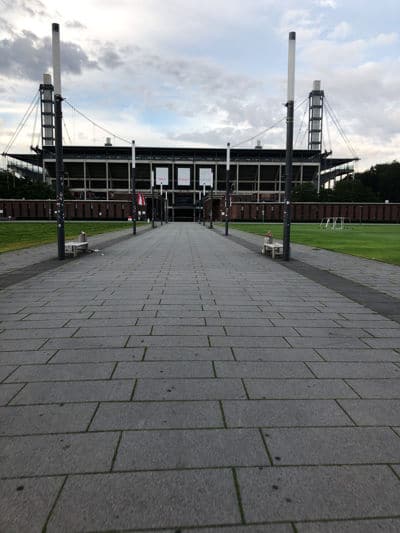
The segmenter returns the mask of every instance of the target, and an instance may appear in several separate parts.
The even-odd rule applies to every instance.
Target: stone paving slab
[[[357,394],[344,380],[336,379],[326,379],[322,380],[314,379],[244,379],[245,387],[250,399],[328,399],[351,398],[356,398]]]
[[[148,470],[221,467],[240,466],[264,466],[271,465],[259,430],[249,429],[208,429],[206,430],[177,430],[124,432],[122,438],[114,465],[114,470]]]
[[[395,463],[400,461],[400,438],[390,428],[359,428],[299,428],[271,429],[265,430],[264,435],[274,465],[309,465],[378,464]]]
[[[400,362],[400,354],[394,350],[386,349],[381,350],[377,349],[366,348],[364,349],[318,349],[317,352],[324,360],[329,361],[348,362],[346,361],[363,362],[368,362],[389,361]]]
[[[134,398],[135,401],[149,401],[154,400],[158,401],[163,400],[169,401],[176,400],[211,400],[234,399],[246,399],[246,392],[240,379],[213,379],[196,379],[193,378],[189,379],[139,379],[135,389]]]
[[[281,336],[274,336],[266,338],[262,337],[248,337],[234,336],[212,336],[208,339],[212,347],[216,347],[229,346],[235,348],[249,347],[251,348],[264,347],[285,348],[291,345]]]
[[[0,415],[2,422],[0,426],[0,435],[29,435],[51,433],[73,432],[84,431],[86,430],[96,409],[96,404],[72,404],[68,405],[44,405],[16,406],[0,407]]]
[[[144,348],[100,348],[94,349],[90,348],[86,349],[82,348],[83,349],[61,349],[56,352],[52,352],[55,354],[49,362],[52,364],[71,363],[98,363],[105,362],[138,361],[142,360],[145,350]]]
[[[358,466],[324,466],[306,467],[242,468],[238,468],[238,479],[245,519],[251,522],[266,521],[293,520],[347,519],[361,517],[386,517],[397,513],[400,494],[400,481],[387,466],[356,465]]]
[[[386,399],[379,399],[375,400],[369,399],[362,399],[360,400],[340,400],[339,403],[348,414],[358,425],[365,426],[391,426],[400,424],[400,400]]]
[[[233,350],[235,357],[238,361],[268,361],[272,362],[291,361],[319,361],[322,359],[315,350],[310,349],[276,348],[271,348],[267,347],[261,348],[242,348],[234,347]]]
[[[309,362],[308,365],[312,372],[319,378],[400,378],[400,368],[394,364],[389,362],[381,362],[377,363],[369,362],[365,362],[361,363],[357,362],[326,362],[322,363],[318,362]]]
[[[175,402],[166,402],[102,403],[99,408],[90,427],[92,431],[142,429],[201,428],[223,427],[223,419],[220,407],[217,401]]]
[[[96,365],[84,363],[82,364],[68,364],[46,365],[27,365],[21,366],[7,378],[6,383],[30,382],[51,381],[90,380],[100,380],[110,378],[115,366],[113,363],[101,363]]]
[[[142,378],[158,378],[162,379],[169,378],[207,378],[214,377],[214,370],[211,362],[196,361],[186,362],[187,361],[180,362],[172,361],[164,362],[146,361],[137,363],[133,362],[126,363],[122,362],[118,363],[113,375],[113,379]]]
[[[377,398],[396,399],[400,399],[400,384],[399,379],[352,379],[348,381],[349,385],[359,394],[361,398]]]
[[[55,349],[53,350],[64,349],[74,349],[105,348],[109,347],[116,348],[125,347],[129,337],[127,336],[103,337],[64,338],[45,340],[47,339],[42,339],[42,347],[46,350]]]
[[[103,472],[110,469],[119,437],[118,433],[107,432],[105,433],[90,433],[11,437],[0,437],[0,445],[2,452],[0,458],[0,476],[7,477],[39,476],[96,472]]]
[[[175,347],[179,346],[188,347],[209,346],[209,341],[207,335],[200,335],[196,336],[184,335],[182,336],[173,335],[169,336],[130,336],[126,346],[131,347],[146,346],[150,347],[155,346],[168,346]]]
[[[24,388],[12,401],[12,405],[22,405],[45,404],[74,402],[125,401],[130,399],[132,395],[134,384],[134,380],[111,380],[105,381],[95,380],[93,381],[84,381],[32,383],[28,383]]]
[[[0,351],[0,365],[8,365],[12,363],[17,365],[22,364],[40,364],[48,362],[52,357],[56,353],[55,350],[47,351],[35,350],[37,351]]]
[[[8,533],[30,533],[35,532],[39,533],[42,529],[50,512],[64,481],[62,477],[40,477],[42,478],[0,480],[0,530]]]
[[[333,400],[250,400],[243,402],[232,400],[223,401],[223,407],[228,427],[259,427],[266,426],[270,427],[283,426],[319,426],[342,425],[353,425],[351,419],[347,416]],[[342,400],[345,402],[358,401],[356,400]]]
[[[240,518],[233,476],[231,470],[196,470],[163,472],[129,473],[77,476],[68,478],[48,525],[48,531],[118,530],[133,528],[170,527],[190,525],[202,525],[238,523]],[[211,492],[208,487],[214,487]]]
[[[400,519],[378,519],[370,520],[365,520],[337,521],[306,523],[296,523],[296,528],[298,533],[374,533],[378,532],[383,533],[397,533],[400,529]]]
[[[215,362],[215,367],[216,377],[221,378],[237,377],[244,378],[278,378],[305,378],[314,376],[304,363],[300,362],[247,362]]]
[[[175,346],[171,347],[167,346],[163,347],[157,347],[151,346],[147,348],[145,356],[145,361],[162,361],[167,360],[174,361],[194,361],[199,360],[204,361],[233,360],[233,354],[231,348],[221,347],[187,347]]]

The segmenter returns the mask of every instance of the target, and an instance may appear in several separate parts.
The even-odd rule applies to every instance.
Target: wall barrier
[[[336,217],[345,217],[346,221],[355,223],[366,222],[373,222],[400,223],[400,203],[292,203],[292,222],[320,222],[323,218]],[[128,201],[69,200],[65,202],[65,220],[126,220],[131,212],[131,205]],[[2,220],[10,218],[17,220],[56,220],[56,200],[26,200],[0,199],[0,216]],[[263,222],[280,222],[283,218],[283,204],[272,202],[237,202],[233,200],[230,217],[232,221]],[[215,220],[223,219],[222,214],[224,203],[224,198],[214,198],[213,209]],[[147,209],[146,218],[150,216],[150,199],[147,199]],[[209,215],[208,211],[210,203],[206,199],[205,208],[207,220]]]

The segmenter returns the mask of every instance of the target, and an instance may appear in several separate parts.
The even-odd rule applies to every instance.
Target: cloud
[[[329,33],[327,37],[334,40],[337,39],[345,39],[351,32],[351,28],[350,24],[345,21],[343,21],[338,24],[335,27],[332,32]]]
[[[14,11],[17,12],[21,12],[30,16],[38,16],[42,17],[48,15],[48,10],[45,5],[41,0],[2,0],[3,7],[6,12]]]
[[[87,27],[83,24],[80,22],[76,20],[69,20],[65,22],[65,26],[68,28],[75,29],[86,29]]]
[[[382,33],[374,37],[370,40],[370,45],[375,46],[385,46],[397,43],[398,41],[398,34],[394,32],[390,33]]]
[[[319,0],[318,5],[322,7],[327,7],[332,9],[336,9],[337,5],[337,4],[336,0]]]
[[[44,72],[46,72],[51,66],[51,43],[49,38],[41,39],[33,33],[29,31],[24,31],[19,35],[14,35],[9,38],[0,40],[0,74],[8,76],[12,78],[18,78],[30,80],[39,80]],[[63,42],[61,55],[62,67],[65,72],[76,74],[80,74],[86,69],[98,68],[98,64],[94,61],[91,61],[83,50],[79,45],[69,42]]]
[[[282,16],[277,30],[280,35],[286,35],[291,31],[296,31],[296,34],[300,37],[302,41],[309,41],[318,37],[321,33],[321,17],[316,15],[317,14],[306,9],[286,9]]]

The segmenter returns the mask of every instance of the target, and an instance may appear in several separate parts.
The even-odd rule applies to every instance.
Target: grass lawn
[[[292,223],[291,228],[291,242],[362,257],[377,260],[396,265],[400,265],[400,225],[390,224],[354,224],[348,225],[342,230],[321,229],[319,224]],[[283,224],[267,223],[230,223],[232,228],[264,236],[267,231],[271,230],[275,238],[282,239],[283,235]]]
[[[26,222],[0,222],[0,253],[29,247],[58,241],[57,240],[57,233],[56,222],[32,222],[28,221]],[[105,222],[101,221],[97,222],[78,221],[74,222],[65,222],[65,236],[66,240],[71,240],[78,237],[80,232],[84,231],[88,237],[98,234],[132,228],[132,222]],[[145,223],[136,223],[140,225]]]

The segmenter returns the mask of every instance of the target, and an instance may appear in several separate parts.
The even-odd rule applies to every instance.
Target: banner
[[[212,169],[210,168],[200,168],[199,171],[199,185],[202,186],[206,186],[213,187],[213,176]]]
[[[190,168],[185,168],[181,167],[180,169],[178,166],[178,186],[190,186]]]
[[[145,198],[143,193],[137,193],[137,205],[140,206],[144,206],[146,205]]]
[[[156,185],[159,185],[168,186],[169,182],[169,171],[168,167],[157,167],[156,170]]]

